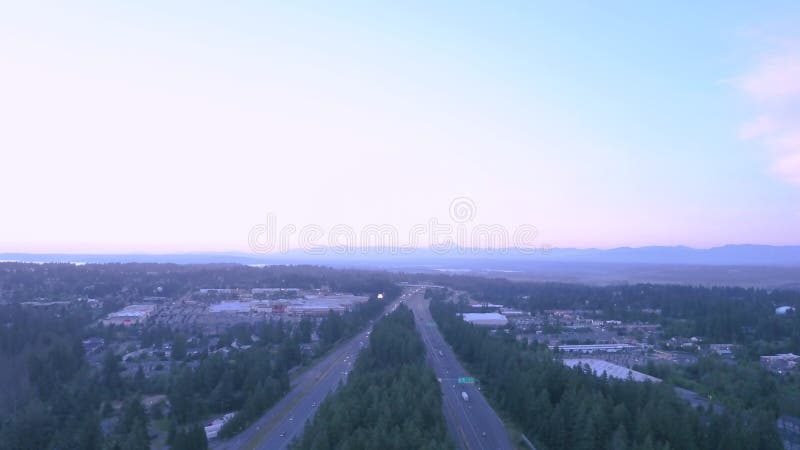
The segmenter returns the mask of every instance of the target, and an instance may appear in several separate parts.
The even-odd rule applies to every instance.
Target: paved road
[[[469,376],[458,361],[450,347],[444,340],[435,324],[428,308],[429,301],[423,298],[422,291],[409,297],[407,301],[414,313],[418,328],[428,350],[428,361],[441,382],[443,397],[443,408],[448,427],[459,448],[466,450],[504,450],[513,448],[502,422],[475,385],[457,383],[457,378]],[[465,401],[462,397],[462,391],[468,395],[469,400]]]
[[[248,449],[278,450],[286,448],[294,438],[301,435],[307,421],[313,417],[318,406],[328,394],[337,388],[340,382],[344,382],[358,353],[368,342],[368,337],[372,325],[368,329],[333,349],[327,356],[293,380],[290,392],[247,429],[238,435],[226,441],[214,440],[210,442],[212,448],[229,450]],[[387,307],[387,311],[412,294],[413,290],[408,290],[397,300]]]

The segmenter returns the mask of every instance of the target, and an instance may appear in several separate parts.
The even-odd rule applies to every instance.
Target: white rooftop
[[[775,360],[793,360],[800,359],[800,356],[792,353],[787,353],[783,354],[780,354],[764,356],[761,356],[762,359]]]
[[[659,378],[653,377],[604,360],[594,359],[564,359],[563,363],[568,366],[571,367],[588,365],[591,371],[598,376],[602,376],[604,372],[608,377],[618,379],[627,380],[629,377],[635,381],[643,382],[645,381],[658,382],[662,381]]]
[[[494,324],[503,325],[508,322],[507,318],[503,315],[499,313],[463,313],[463,320],[473,323],[480,324]]]
[[[148,304],[133,304],[127,306],[121,310],[108,314],[107,318],[126,317],[144,317],[148,315],[154,311],[156,305]]]
[[[612,344],[587,344],[565,345],[552,345],[548,347],[551,349],[559,348],[559,350],[566,351],[577,351],[588,352],[596,350],[619,350],[636,348],[634,345],[622,343],[616,343]]]
[[[244,302],[230,301],[232,302],[224,302],[213,304],[209,306],[209,312],[250,312],[250,303]]]

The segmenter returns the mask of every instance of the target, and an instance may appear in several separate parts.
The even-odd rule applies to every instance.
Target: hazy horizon
[[[215,250],[193,249],[178,251],[130,251],[124,252],[102,251],[8,251],[0,249],[0,255],[7,254],[22,254],[35,255],[39,254],[92,255],[117,255],[121,254],[140,255],[229,255],[262,256],[266,257],[280,255],[285,252],[277,250],[270,253],[257,253],[248,249],[240,250]],[[800,249],[800,245],[791,244],[783,245],[759,244],[745,243],[741,244],[729,244],[701,247],[697,247],[682,245],[657,245],[598,247],[548,247],[544,249],[530,249],[531,254],[556,250],[595,251],[605,252],[616,250],[676,249],[684,249],[694,251],[704,251],[731,248],[749,248]],[[455,252],[459,249],[501,253],[504,250],[511,251],[520,249],[516,247],[497,248],[475,247],[458,247],[454,246],[448,250]],[[438,248],[426,245],[414,247],[400,247],[404,251],[434,250]],[[358,250],[387,250],[392,247],[368,246],[352,247]],[[294,247],[288,250],[293,253],[302,253],[309,249]],[[320,248],[337,249],[332,246],[323,246]]]

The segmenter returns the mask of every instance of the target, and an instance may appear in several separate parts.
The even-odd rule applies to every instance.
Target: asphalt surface
[[[307,421],[313,417],[318,407],[327,396],[338,387],[340,382],[346,382],[346,378],[360,350],[368,344],[368,336],[372,328],[372,323],[367,330],[334,348],[327,356],[293,380],[291,391],[247,429],[228,440],[211,440],[210,447],[214,449],[236,450],[241,449],[283,450],[297,437],[301,435]],[[401,301],[407,299],[413,290],[406,290],[402,296],[386,308],[387,312]]]
[[[504,450],[513,448],[503,423],[485,399],[476,384],[460,384],[457,378],[470,376],[461,365],[450,347],[441,335],[429,311],[429,300],[424,299],[422,290],[415,294],[408,297],[406,301],[413,311],[418,328],[428,351],[427,359],[440,381],[443,397],[443,409],[448,428],[458,447],[465,450]],[[468,400],[463,400],[462,391],[468,395]]]

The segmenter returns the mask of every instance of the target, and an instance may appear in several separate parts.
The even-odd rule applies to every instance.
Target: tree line
[[[717,286],[713,287],[647,284],[596,286],[566,283],[514,282],[508,280],[460,276],[439,276],[434,278],[439,283],[454,289],[466,291],[476,300],[488,303],[497,303],[535,313],[553,309],[574,309],[588,311],[600,319],[624,321],[628,322],[643,321],[662,325],[663,332],[670,336],[703,336],[707,342],[742,344],[746,346],[750,359],[757,359],[759,352],[789,352],[800,353],[800,314],[776,315],[775,308],[781,306],[793,306],[800,310],[800,295],[797,291]]]
[[[5,387],[0,392],[0,447],[14,449],[67,448],[96,449],[148,449],[151,444],[151,433],[157,423],[167,422],[169,444],[174,448],[203,448],[207,445],[201,422],[211,414],[239,411],[221,432],[222,437],[235,434],[286,393],[289,383],[288,371],[302,362],[300,345],[309,343],[316,326],[322,351],[356,332],[379,313],[387,301],[376,301],[374,294],[381,291],[389,301],[400,293],[386,273],[338,270],[311,266],[256,268],[234,265],[108,264],[41,264],[0,263],[0,381]],[[91,327],[107,311],[149,295],[177,297],[194,288],[209,287],[323,287],[361,294],[372,294],[371,300],[344,313],[328,315],[317,323],[306,318],[295,324],[277,321],[235,325],[219,335],[221,348],[235,340],[251,348],[230,351],[229,357],[204,350],[190,357],[186,355],[187,335],[167,326]],[[172,361],[164,361],[167,371],[146,376],[140,368],[133,376],[124,376],[120,355],[109,351],[100,358],[98,368],[88,365],[81,340],[91,335],[105,337],[107,342],[141,341],[141,348],[154,348],[167,343],[172,343]],[[107,300],[105,310],[96,310],[81,302],[44,308],[22,307],[23,300],[65,300],[98,296]],[[144,395],[167,394],[169,409],[160,404],[144,409],[140,402]]]
[[[457,313],[466,306],[435,299],[430,304],[431,312],[446,339],[461,359],[478,375],[485,393],[542,449],[610,449],[687,449],[781,449],[782,445],[775,426],[774,417],[762,411],[731,411],[721,414],[697,411],[676,397],[670,386],[665,383],[641,383],[593,376],[586,368],[568,368],[546,347],[519,342],[507,335],[492,336],[485,330],[463,321]]]
[[[406,306],[402,305],[378,322],[370,336],[369,344],[358,357],[346,383],[321,404],[312,422],[307,425],[303,435],[292,445],[295,450],[353,449],[376,448],[389,449],[452,449],[446,433],[440,387],[432,371],[425,363],[425,348],[415,328],[413,314]]]
[[[127,263],[88,264],[82,265],[50,263],[46,264],[13,263],[0,262],[0,299],[15,303],[43,298],[57,300],[77,297],[104,298],[127,300],[148,296],[179,297],[187,292],[204,288],[288,288],[315,289],[325,287],[338,292],[351,292],[358,295],[380,291],[394,283],[395,277],[387,272],[349,269],[345,270],[313,265],[276,265],[257,267],[235,264],[183,264]]]
[[[57,315],[51,312],[22,308],[18,305],[0,305],[0,382],[3,386],[0,395],[0,447],[11,449],[67,448],[98,449],[105,442],[100,429],[100,407],[104,393],[98,387],[98,376],[92,372],[85,360],[81,340],[81,332],[91,319],[91,313],[82,309],[72,309]]]

